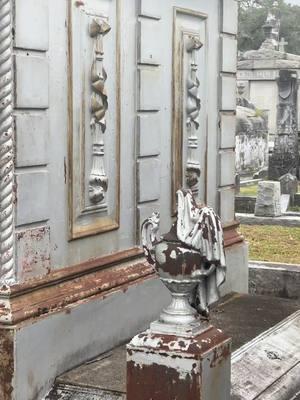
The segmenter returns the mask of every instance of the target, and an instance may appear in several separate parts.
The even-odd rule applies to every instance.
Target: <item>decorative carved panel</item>
[[[179,188],[184,187],[192,190],[195,196],[204,201],[205,197],[207,132],[206,121],[206,84],[207,80],[206,55],[207,51],[206,34],[206,15],[191,10],[175,8],[174,13],[173,52],[173,141],[172,145],[173,151],[172,207],[174,213],[176,204],[175,193]]]
[[[70,240],[119,228],[119,157],[120,135],[119,121],[120,117],[119,94],[120,79],[119,66],[119,6],[118,1],[98,0],[89,0],[81,2],[71,0],[69,4],[69,180],[70,184],[69,189]]]

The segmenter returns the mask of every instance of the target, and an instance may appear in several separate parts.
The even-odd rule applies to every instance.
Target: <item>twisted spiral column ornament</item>
[[[92,90],[91,107],[92,117],[90,125],[91,127],[93,137],[92,152],[92,167],[89,179],[89,197],[92,203],[97,204],[101,203],[104,199],[108,188],[108,178],[105,171],[104,162],[104,141],[103,136],[106,130],[106,121],[105,117],[108,107],[108,99],[105,87],[105,83],[107,79],[107,74],[103,65],[104,60],[103,37],[110,32],[111,28],[109,24],[104,20],[94,18],[90,25],[90,36],[95,39],[95,50],[91,73],[91,82]]]
[[[0,281],[8,283],[14,281],[14,222],[13,213],[14,209],[13,200],[14,169],[13,152],[13,82],[12,59],[12,18],[11,14],[12,10],[11,0],[0,0]]]
[[[197,156],[198,144],[198,137],[196,132],[199,128],[199,119],[201,104],[199,90],[200,83],[197,76],[198,66],[196,59],[196,52],[200,50],[203,45],[198,36],[191,35],[188,39],[186,45],[186,50],[189,55],[190,53],[190,72],[187,81],[187,101],[186,112],[187,116],[186,125],[188,133],[187,144],[188,152],[186,170],[186,182],[188,186],[192,191],[196,198],[198,195],[198,185],[201,169]]]

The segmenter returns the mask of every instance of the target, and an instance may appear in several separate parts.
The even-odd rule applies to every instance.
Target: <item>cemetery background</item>
[[[242,212],[241,220],[247,223],[270,224],[266,227],[254,225],[244,227],[243,231],[249,239],[252,244],[250,248],[251,256],[263,261],[272,261],[298,263],[300,258],[299,233],[299,200],[297,179],[299,175],[299,96],[298,85],[300,56],[286,52],[287,43],[282,36],[282,32],[286,33],[287,25],[286,14],[293,11],[296,15],[300,7],[291,7],[279,2],[273,2],[273,6],[263,2],[261,7],[240,8],[239,46],[248,49],[244,52],[240,52],[238,66],[238,86],[237,133],[237,155],[236,162],[237,172],[241,181],[240,191],[236,198],[236,212]],[[273,202],[267,195],[269,189],[265,188],[263,194],[258,193],[259,181],[266,179],[279,180],[281,184],[281,199],[277,201],[278,205],[277,210],[269,211],[265,204]],[[252,44],[256,44],[258,49],[249,49],[250,39],[246,40],[245,32],[250,26],[244,26],[246,14],[256,14],[256,19],[252,22],[258,24],[264,17],[264,22],[260,30],[254,34]],[[262,142],[261,133],[249,128],[257,116],[264,117],[265,125],[265,141]],[[242,134],[255,143],[240,148],[239,145]],[[264,204],[261,210],[255,209],[256,198],[263,196]],[[290,31],[291,43],[290,48],[297,50],[297,44],[294,40]],[[246,122],[241,114],[241,103],[248,114]],[[278,219],[266,217],[276,215],[284,215]],[[265,218],[251,218],[254,213]],[[289,126],[287,126],[285,116],[289,117]],[[286,248],[282,253],[281,247]],[[258,36],[262,42],[258,43]],[[240,127],[244,125],[245,129]]]
[[[299,267],[248,261],[248,246],[240,232],[234,206],[235,191],[239,180],[235,178],[235,148],[237,49],[237,2],[233,0],[214,0],[207,2],[192,0],[145,1],[91,0],[0,0],[0,86],[1,94],[0,125],[2,160],[0,195],[1,214],[0,313],[0,400],[82,399],[113,400],[126,398],[126,364],[123,344],[150,325],[170,301],[170,295],[144,257],[140,245],[140,230],[143,220],[154,211],[161,212],[161,231],[165,233],[173,221],[176,207],[175,192],[181,187],[188,189],[218,212],[222,220],[227,269],[226,283],[221,287],[222,300],[213,307],[211,321],[217,327],[210,329],[222,347],[211,347],[211,364],[199,369],[206,400],[221,400],[223,392],[230,398],[230,361],[232,365],[231,383],[232,395],[247,400],[268,396],[274,400],[290,400],[300,393],[299,370]],[[269,160],[266,149],[269,114],[255,107],[245,91],[246,86],[240,86],[238,116],[239,136],[237,148],[255,146],[255,152],[239,158],[239,168],[246,167],[261,180]],[[284,87],[281,102],[285,125],[281,132],[283,138],[294,138],[296,85],[291,85],[291,92]],[[269,188],[267,205],[274,214],[279,213],[280,193],[278,183]],[[267,46],[274,46],[269,53],[278,54],[272,25],[266,24]],[[215,386],[204,382],[215,376],[213,372],[224,362]],[[270,217],[269,221],[295,221],[295,215]],[[294,61],[298,65],[298,58],[285,54],[276,64]],[[282,184],[295,188],[294,179],[287,175]],[[232,336],[234,353],[231,358],[226,334]],[[291,107],[286,118],[284,105]],[[298,157],[293,146],[292,161]],[[253,169],[254,153],[259,159]],[[188,379],[183,379],[185,387],[190,386]],[[290,78],[295,83],[294,67]],[[294,142],[283,140],[291,148]],[[218,392],[218,399],[213,396],[214,389]],[[187,400],[184,392],[179,400]],[[175,359],[181,350],[175,349]]]

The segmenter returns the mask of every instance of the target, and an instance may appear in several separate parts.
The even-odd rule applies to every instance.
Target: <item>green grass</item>
[[[241,186],[240,191],[240,195],[247,196],[257,196],[258,184],[252,184],[254,185],[245,186]],[[298,186],[298,193],[300,193],[300,183]]]
[[[273,226],[245,225],[241,225],[239,229],[249,243],[249,258],[253,260],[285,263],[300,264],[300,228],[291,227]]]
[[[300,206],[290,206],[288,209],[288,211],[296,212],[300,212]]]
[[[240,189],[240,195],[247,196],[255,196],[257,195],[257,191],[258,187],[257,184],[253,184],[253,185],[246,186],[242,186]]]

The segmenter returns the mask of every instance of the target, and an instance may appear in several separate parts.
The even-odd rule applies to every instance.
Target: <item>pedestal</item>
[[[135,336],[127,347],[127,400],[226,400],[230,400],[230,373],[231,339],[220,330],[208,325],[206,330],[196,336],[184,337],[154,333],[150,330]]]

